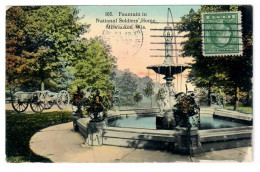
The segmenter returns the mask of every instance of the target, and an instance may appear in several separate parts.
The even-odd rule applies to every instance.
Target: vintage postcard
[[[63,6],[53,5],[51,6],[6,6],[5,40],[6,48],[5,56],[6,68],[5,89],[6,131],[6,159],[7,163],[40,162],[57,163],[61,162],[74,163],[156,162],[253,162],[252,136],[253,126],[253,93],[252,89],[253,65],[253,7],[249,5],[124,5],[115,6],[95,5]]]

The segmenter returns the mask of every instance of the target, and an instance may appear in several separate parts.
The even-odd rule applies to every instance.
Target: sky
[[[167,12],[169,7],[171,10],[174,22],[179,22],[182,16],[189,13],[191,8],[196,11],[201,7],[197,5],[195,6],[177,5],[179,6],[76,6],[79,10],[79,16],[83,17],[80,21],[84,23],[91,24],[89,32],[82,36],[86,38],[101,37],[111,46],[112,53],[117,59],[117,65],[119,70],[123,70],[127,69],[141,77],[144,77],[148,75],[156,82],[164,83],[163,76],[156,76],[156,73],[151,70],[147,71],[146,67],[150,65],[162,64],[165,57],[150,57],[155,55],[159,56],[164,55],[164,51],[150,50],[153,49],[164,49],[164,44],[149,44],[152,42],[164,42],[164,37],[151,37],[151,35],[163,36],[163,30],[153,31],[149,29],[163,29],[166,25],[166,23],[160,24],[154,24],[150,23],[152,19],[155,22],[167,22]],[[185,70],[182,74],[174,77],[179,78],[173,81],[178,92],[179,91],[185,91],[186,76],[187,76],[189,70]],[[119,29],[107,29],[107,24],[118,26],[129,26],[133,25],[133,28]],[[179,56],[178,63],[188,63],[193,59],[190,57],[183,58]],[[135,28],[135,24],[141,25],[146,28],[141,29]],[[177,37],[176,42],[179,43],[185,39]],[[177,45],[177,49],[181,49],[180,45]],[[106,15],[108,13],[112,14],[112,16]],[[178,35],[177,30],[174,34]],[[114,23],[109,23],[110,21],[114,21]],[[137,16],[133,16],[134,12]],[[108,21],[101,22],[106,19]],[[176,55],[180,55],[179,51]],[[176,59],[173,60],[176,64]],[[190,89],[193,89],[192,85]]]

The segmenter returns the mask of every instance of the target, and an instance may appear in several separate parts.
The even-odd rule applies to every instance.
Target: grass
[[[39,113],[29,114],[23,113],[19,114],[13,111],[6,111],[6,158],[7,162],[11,162],[15,163],[20,162],[52,162],[48,159],[37,155],[32,152],[29,146],[29,142],[32,136],[38,131],[44,128],[54,125],[64,123],[71,121],[71,112],[65,111],[53,112]]]
[[[251,107],[237,107],[237,110],[236,111],[248,113],[253,113],[253,108]],[[225,109],[233,110],[234,106],[226,106]]]

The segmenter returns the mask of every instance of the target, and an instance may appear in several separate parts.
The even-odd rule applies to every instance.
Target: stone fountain
[[[179,74],[189,67],[189,65],[185,64],[178,64],[177,47],[176,39],[175,34],[174,25],[172,17],[171,11],[168,7],[167,21],[167,25],[164,27],[163,36],[165,40],[164,47],[165,45],[165,59],[163,63],[158,65],[156,65],[148,66],[147,69],[152,69],[155,73],[166,76],[162,79],[166,80],[166,84],[162,84],[158,94],[160,94],[160,98],[158,99],[157,100],[157,104],[160,110],[160,112],[156,117],[156,125],[158,129],[171,129],[175,127],[176,125],[172,109],[176,102],[175,98],[176,92],[174,86],[172,82],[175,78],[173,75]],[[174,44],[175,48],[173,50],[173,46]],[[175,58],[175,62],[174,62],[173,58]],[[171,23],[170,21],[171,18]]]
[[[148,66],[147,69],[151,69],[160,75],[164,75],[165,83],[161,85],[157,95],[157,103],[160,111],[154,108],[127,110],[115,111],[111,111],[101,118],[99,114],[102,110],[102,97],[99,97],[99,94],[93,94],[91,101],[88,102],[91,108],[88,110],[93,118],[83,115],[80,108],[84,101],[81,100],[83,95],[78,91],[74,98],[82,101],[74,101],[74,105],[78,107],[77,111],[72,113],[74,130],[78,130],[85,138],[85,142],[83,143],[83,147],[87,145],[94,146],[109,145],[136,148],[145,148],[166,149],[173,152],[188,154],[192,156],[200,154],[207,151],[219,150],[223,149],[247,146],[251,146],[252,126],[246,126],[238,127],[200,130],[196,127],[191,126],[188,118],[198,113],[194,98],[187,94],[183,93],[177,93],[173,84],[174,75],[182,73],[186,69],[190,67],[185,64],[179,64],[178,61],[174,25],[170,26],[169,18],[172,18],[170,9],[168,9],[168,15],[167,24],[164,29],[163,35],[165,40],[165,59],[163,63],[159,65]],[[115,123],[118,119],[125,118],[127,124],[132,123],[137,124],[129,119],[130,115],[142,118],[147,114],[147,118],[151,115],[156,115],[156,129],[148,129],[144,127],[119,126],[111,126],[109,121]],[[223,116],[222,109],[218,114]],[[173,50],[173,44],[175,47]]]

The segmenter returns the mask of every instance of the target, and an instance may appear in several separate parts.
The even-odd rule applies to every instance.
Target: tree
[[[181,23],[177,26],[179,30],[180,33],[184,32],[188,32],[184,36],[189,38],[187,40],[182,42],[183,50],[183,56],[193,56],[195,62],[191,64],[192,68],[192,69],[188,77],[189,81],[193,82],[196,86],[201,87],[206,87],[208,90],[208,106],[212,105],[211,104],[210,97],[211,93],[211,89],[215,84],[218,78],[217,77],[217,66],[216,62],[214,58],[204,57],[202,54],[202,49],[201,26],[201,12],[217,11],[221,9],[221,6],[202,6],[202,8],[197,12],[195,12],[192,8],[188,14],[181,17]],[[227,8],[226,5],[225,8]]]
[[[110,54],[110,49],[102,40],[98,38],[87,40],[85,39],[76,41],[71,46],[74,51],[74,55],[68,60],[69,66],[69,70],[71,74],[71,81],[69,84],[70,92],[75,92],[78,87],[85,90],[90,89],[94,92],[98,91],[102,97],[111,97],[113,93],[114,88],[114,84],[112,83],[116,60],[115,57]]]
[[[225,93],[232,92],[237,98],[237,93],[239,89],[250,90],[252,84],[251,80],[252,76],[252,10],[250,6],[224,6],[204,6],[196,13],[192,8],[188,14],[182,17],[179,25],[177,26],[180,31],[180,33],[185,32],[185,35],[188,39],[182,42],[183,50],[183,56],[194,56],[194,62],[192,65],[191,63],[192,69],[189,75],[189,80],[199,87],[208,87],[208,105],[210,105],[210,95],[212,87],[222,87],[227,88]],[[242,10],[242,16],[248,16],[242,18],[244,52],[243,56],[239,57],[235,56],[223,57],[204,57],[202,54],[201,21],[201,13],[204,12],[232,11],[237,11],[238,10]],[[234,105],[234,109],[236,109],[236,102]]]
[[[152,96],[154,93],[153,89],[154,85],[152,82],[148,82],[146,85],[146,88],[144,90],[144,95],[148,97],[150,97],[151,101],[151,108],[152,106]]]
[[[18,7],[12,7],[8,9],[6,16],[6,85],[11,91],[17,86],[21,86],[18,84],[24,82],[24,77],[28,72],[29,68],[28,66],[29,60],[25,59],[26,58],[21,58],[22,51],[24,46],[26,46],[26,35],[24,27],[25,27],[26,23],[26,21],[25,23],[27,17],[25,11]]]
[[[221,63],[223,64],[227,64],[221,66],[221,70],[225,71],[225,76],[226,78],[224,83],[225,89],[226,87],[225,91],[233,95],[234,99],[234,110],[236,110],[238,105],[239,97],[240,92],[247,92],[249,98],[249,94],[252,93],[252,88],[253,66],[253,43],[252,45],[253,40],[252,35],[253,31],[253,27],[252,6],[238,6],[238,11],[239,9],[242,13],[242,28],[243,50],[243,56],[234,56],[230,58],[224,57],[220,58]]]
[[[137,107],[138,107],[138,103],[143,99],[143,96],[138,92],[135,93],[133,98],[136,103],[137,103]]]
[[[131,72],[128,70],[127,70],[123,73],[124,74],[116,79],[117,88],[119,92],[120,103],[122,103],[124,105],[133,105],[133,96],[137,89],[136,79],[135,79],[131,76]]]
[[[71,6],[47,6],[27,7],[12,7],[7,10],[6,21],[6,64],[7,68],[6,73],[6,85],[8,86],[25,88],[31,90],[35,90],[42,82],[50,89],[57,89],[60,87],[64,87],[63,83],[66,81],[65,68],[67,59],[70,55],[70,44],[79,38],[81,34],[85,33],[89,25],[79,23],[78,10]]]
[[[195,63],[191,64],[192,68],[192,69],[188,77],[189,80],[199,87],[208,87],[208,104],[210,107],[210,91],[214,80],[215,72],[213,60],[209,58],[203,57],[201,50],[202,49],[201,28],[201,23],[200,12],[195,12],[192,8],[189,13],[181,18],[181,22],[178,26],[179,31],[180,33],[185,32],[189,32],[184,35],[189,38],[187,40],[182,42],[183,48],[183,56],[193,56],[195,59]]]

